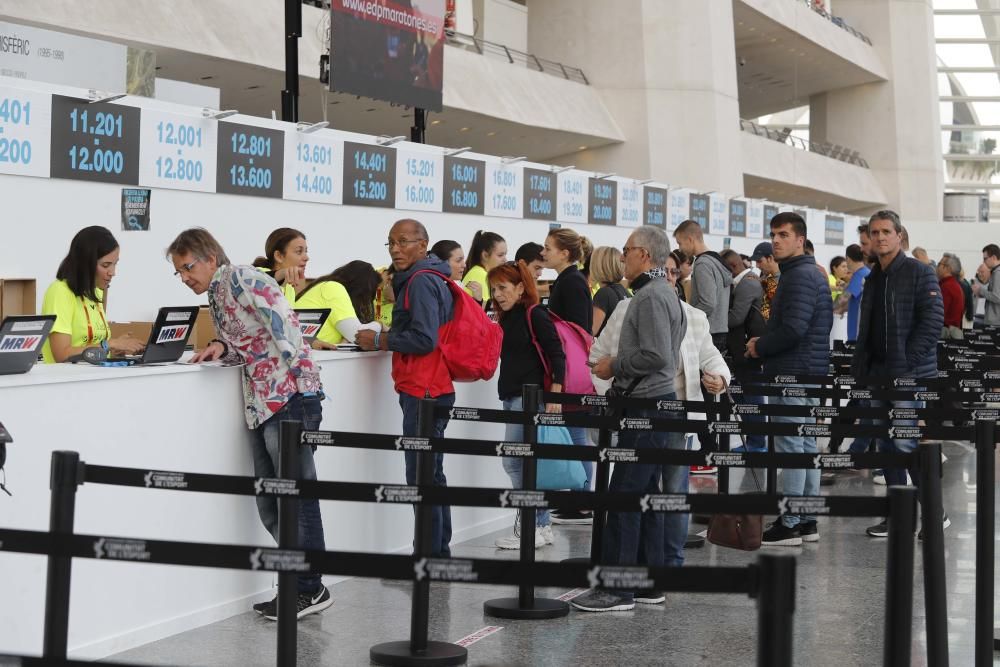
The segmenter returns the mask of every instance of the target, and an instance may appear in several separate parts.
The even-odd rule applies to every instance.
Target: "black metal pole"
[[[534,597],[534,584],[523,583],[518,586],[518,598],[502,598],[489,600],[484,603],[484,612],[488,615],[504,618],[536,620],[561,617],[568,614],[569,608],[568,603],[558,600]],[[535,508],[520,508],[520,523],[521,536],[520,553],[520,563],[528,565],[535,563]],[[526,414],[537,415],[542,393],[539,385],[525,385],[522,391],[523,409]],[[522,476],[522,489],[533,490],[536,484],[537,461],[533,457],[524,457],[523,461]],[[537,445],[537,426],[532,419],[524,428],[524,442]]]
[[[298,576],[294,573],[280,573],[278,577],[277,622],[277,657],[279,667],[289,667],[296,665],[297,655],[297,621]],[[301,421],[280,421],[279,430],[279,478],[295,480],[300,477],[299,451],[302,429]],[[292,550],[299,549],[299,502],[297,496],[283,495],[278,498],[279,520],[279,548]]]
[[[994,641],[995,534],[995,500],[996,422],[991,420],[976,420],[977,473],[976,532],[975,662],[977,667],[993,664]]]
[[[65,660],[67,653],[72,561],[71,557],[49,555],[47,559],[47,569],[43,643],[43,658]],[[54,451],[51,458],[50,477],[50,514],[49,531],[54,536],[68,536],[73,534],[75,511],[76,492],[78,485],[82,483],[81,465],[78,452],[70,451]]]
[[[414,110],[414,124],[411,128],[411,143],[426,143],[426,113],[424,109],[417,106]]]
[[[794,557],[788,555],[762,554],[758,562],[759,573],[758,608],[758,639],[757,662],[758,667],[792,667],[792,657],[793,618],[795,607],[796,575],[796,563]]]
[[[282,120],[290,122],[297,122],[299,118],[298,113],[299,81],[298,62],[298,40],[302,33],[302,0],[285,0],[285,89],[281,91]]]
[[[590,561],[592,565],[601,562],[602,558],[603,533],[605,528],[607,509],[598,509],[593,511],[592,539],[591,544]],[[609,461],[599,459],[595,467],[595,492],[600,494],[607,493],[609,486],[611,465]],[[598,450],[603,452],[610,448],[612,443],[612,431],[607,428],[601,428],[598,435]]]
[[[936,667],[947,667],[949,663],[947,624],[947,607],[943,525],[941,447],[939,443],[919,445],[921,517],[922,522],[923,544],[922,548],[925,601],[927,645],[927,663]]]
[[[913,487],[893,486],[888,489],[889,509],[888,523],[889,527],[886,575],[886,594],[883,667],[910,667],[913,614],[914,536],[916,521],[917,493]]]
[[[426,578],[415,581],[411,601],[410,640],[387,642],[370,647],[370,659],[374,664],[407,667],[411,666],[438,667],[464,664],[467,660],[467,649],[452,643],[429,640],[430,581]],[[433,554],[433,518],[434,506],[421,504],[414,507],[415,520],[414,531],[414,556],[419,559],[431,558]],[[429,398],[419,400],[417,418],[417,437],[430,439],[434,436],[435,412],[436,400]],[[416,456],[416,481],[419,486],[428,487],[434,483],[435,453],[427,451],[417,451]]]

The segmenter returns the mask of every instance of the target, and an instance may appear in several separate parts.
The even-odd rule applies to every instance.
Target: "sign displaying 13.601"
[[[50,156],[52,177],[127,184],[138,183],[140,144],[140,108],[101,102],[92,103],[81,99],[55,95],[52,98],[52,110]]]

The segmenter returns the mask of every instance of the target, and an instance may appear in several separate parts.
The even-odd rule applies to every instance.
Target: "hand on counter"
[[[386,349],[385,345],[387,341],[387,337],[384,333],[380,335],[380,341],[381,345],[377,349],[375,344],[376,332],[369,330],[363,329],[357,332],[355,341],[359,348],[364,351],[373,351],[380,348],[382,349]]]
[[[108,340],[108,346],[111,352],[120,355],[137,355],[142,353],[145,348],[145,342],[131,336],[131,334],[126,334],[128,335],[112,338]]]
[[[217,342],[212,342],[196,354],[190,359],[190,363],[199,363],[205,361],[213,361],[222,357],[225,353],[225,349],[221,343]]]

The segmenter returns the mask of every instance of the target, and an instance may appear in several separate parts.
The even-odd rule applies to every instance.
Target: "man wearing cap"
[[[761,273],[763,292],[763,303],[761,311],[765,320],[770,319],[771,305],[777,290],[780,272],[778,264],[773,255],[773,248],[771,242],[762,242],[756,246],[750,258],[754,262]]]

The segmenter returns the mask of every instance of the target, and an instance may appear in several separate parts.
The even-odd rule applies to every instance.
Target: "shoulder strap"
[[[544,371],[547,376],[551,376],[552,373],[551,368],[536,336],[533,325],[533,313],[540,304],[533,304],[526,309],[526,318],[531,339],[534,346],[539,356]],[[551,312],[550,317],[555,317]]]
[[[423,269],[417,271],[407,279],[405,284],[404,299],[403,307],[409,310],[409,288],[412,281],[417,275],[424,274],[430,274],[435,275],[445,280],[447,287],[450,282],[450,278],[439,272],[432,269]],[[449,286],[449,292],[453,292],[452,291]]]

